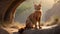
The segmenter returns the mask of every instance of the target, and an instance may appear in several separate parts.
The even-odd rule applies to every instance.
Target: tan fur
[[[40,28],[41,11],[40,10],[41,9],[41,5],[39,4],[39,5],[34,5],[34,8],[35,8],[35,12],[28,16],[26,21],[26,25],[28,27],[30,26],[30,27],[33,27],[33,25],[35,25],[35,28],[37,28],[37,25],[36,24],[38,22],[39,25],[39,28]],[[34,24],[32,25],[32,24]],[[29,24],[30,24],[30,25]],[[29,25],[29,26],[28,26]]]

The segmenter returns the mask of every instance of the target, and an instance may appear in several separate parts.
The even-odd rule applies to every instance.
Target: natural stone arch
[[[24,1],[26,0],[1,0],[0,3],[0,22],[3,23],[7,22],[8,23],[12,23],[12,21],[14,17],[15,9]]]

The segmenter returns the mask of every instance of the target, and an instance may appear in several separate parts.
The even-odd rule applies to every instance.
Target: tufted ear
[[[42,1],[43,0],[41,0],[38,6],[41,7]]]
[[[40,7],[41,7],[41,4],[37,5]]]
[[[37,7],[37,5],[34,1],[33,3],[34,7]]]

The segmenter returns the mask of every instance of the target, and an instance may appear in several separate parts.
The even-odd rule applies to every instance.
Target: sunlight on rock
[[[57,24],[50,26],[42,26],[41,25],[42,29],[52,29],[52,28],[57,26]]]

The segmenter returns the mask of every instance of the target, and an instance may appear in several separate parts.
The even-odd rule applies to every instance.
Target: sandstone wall
[[[12,22],[14,18],[15,9],[24,1],[26,0],[0,0],[0,22],[3,23],[5,22],[12,23]]]

